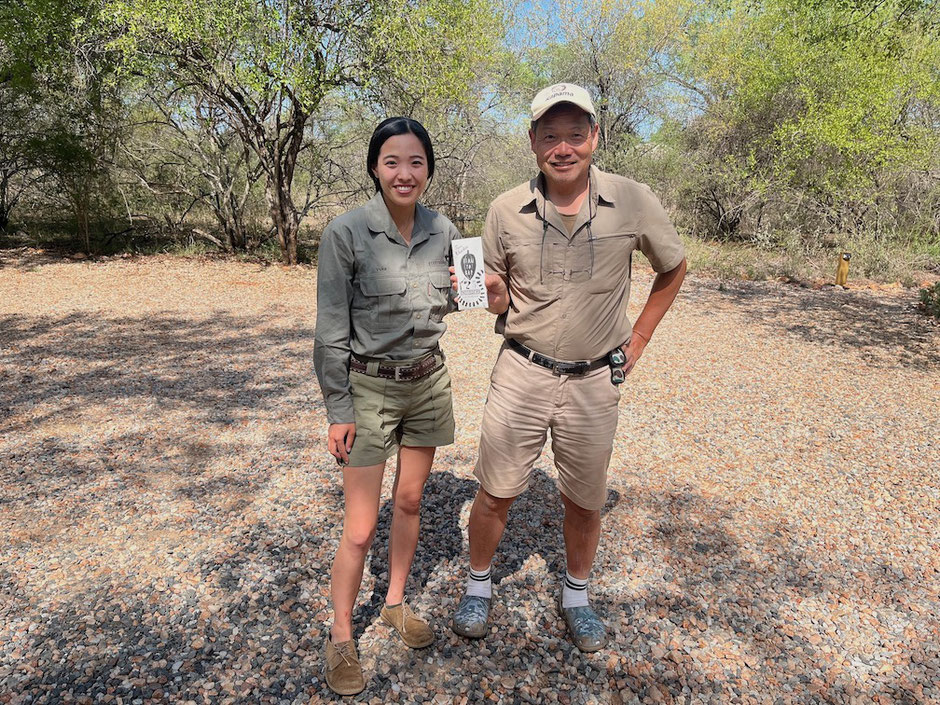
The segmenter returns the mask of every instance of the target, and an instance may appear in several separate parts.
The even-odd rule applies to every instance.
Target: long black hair
[[[367,157],[367,171],[375,186],[377,193],[380,189],[380,183],[374,172],[377,166],[380,150],[385,141],[394,136],[410,133],[415,135],[421,143],[426,154],[428,171],[428,185],[433,177],[435,165],[435,159],[430,137],[427,131],[421,123],[411,118],[405,117],[392,117],[384,120],[376,127],[370,140]]]

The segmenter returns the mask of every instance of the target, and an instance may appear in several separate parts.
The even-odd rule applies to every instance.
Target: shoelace
[[[347,666],[351,666],[354,662],[358,662],[358,659],[347,653],[350,647],[349,642],[345,642],[338,647],[334,644],[334,652],[341,657]]]
[[[407,605],[403,604],[401,612],[401,625],[400,630],[403,635],[407,632],[407,624],[408,618],[413,616],[413,613]]]

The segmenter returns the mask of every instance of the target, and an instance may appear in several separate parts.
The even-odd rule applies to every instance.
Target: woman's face
[[[414,134],[406,133],[391,137],[382,144],[374,173],[378,180],[387,204],[391,207],[402,208],[413,208],[426,187],[428,179],[427,155],[422,144]]]

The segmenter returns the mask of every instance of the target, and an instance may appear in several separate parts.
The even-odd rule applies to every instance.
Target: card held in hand
[[[455,240],[452,243],[453,262],[457,279],[457,290],[456,299],[460,310],[486,307],[488,302],[484,278],[482,239],[475,237]]]

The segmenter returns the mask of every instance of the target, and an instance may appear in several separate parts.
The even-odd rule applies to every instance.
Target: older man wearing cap
[[[496,331],[506,338],[495,365],[484,411],[476,475],[480,484],[469,519],[470,568],[467,591],[454,614],[452,628],[460,635],[476,638],[486,635],[491,598],[490,565],[506,524],[510,504],[524,491],[550,431],[562,505],[567,568],[560,595],[560,607],[573,640],[582,651],[597,651],[608,642],[604,624],[589,604],[587,586],[600,535],[600,512],[606,500],[606,475],[618,418],[619,384],[637,362],[680,288],[686,269],[684,249],[659,200],[646,185],[598,170],[590,163],[599,138],[592,98],[582,87],[558,83],[539,92],[533,101],[529,136],[540,174],[497,198],[487,213],[483,238],[486,268],[507,286],[491,286],[490,311],[497,314]],[[648,300],[632,327],[627,315],[633,250],[640,249],[657,273]]]

